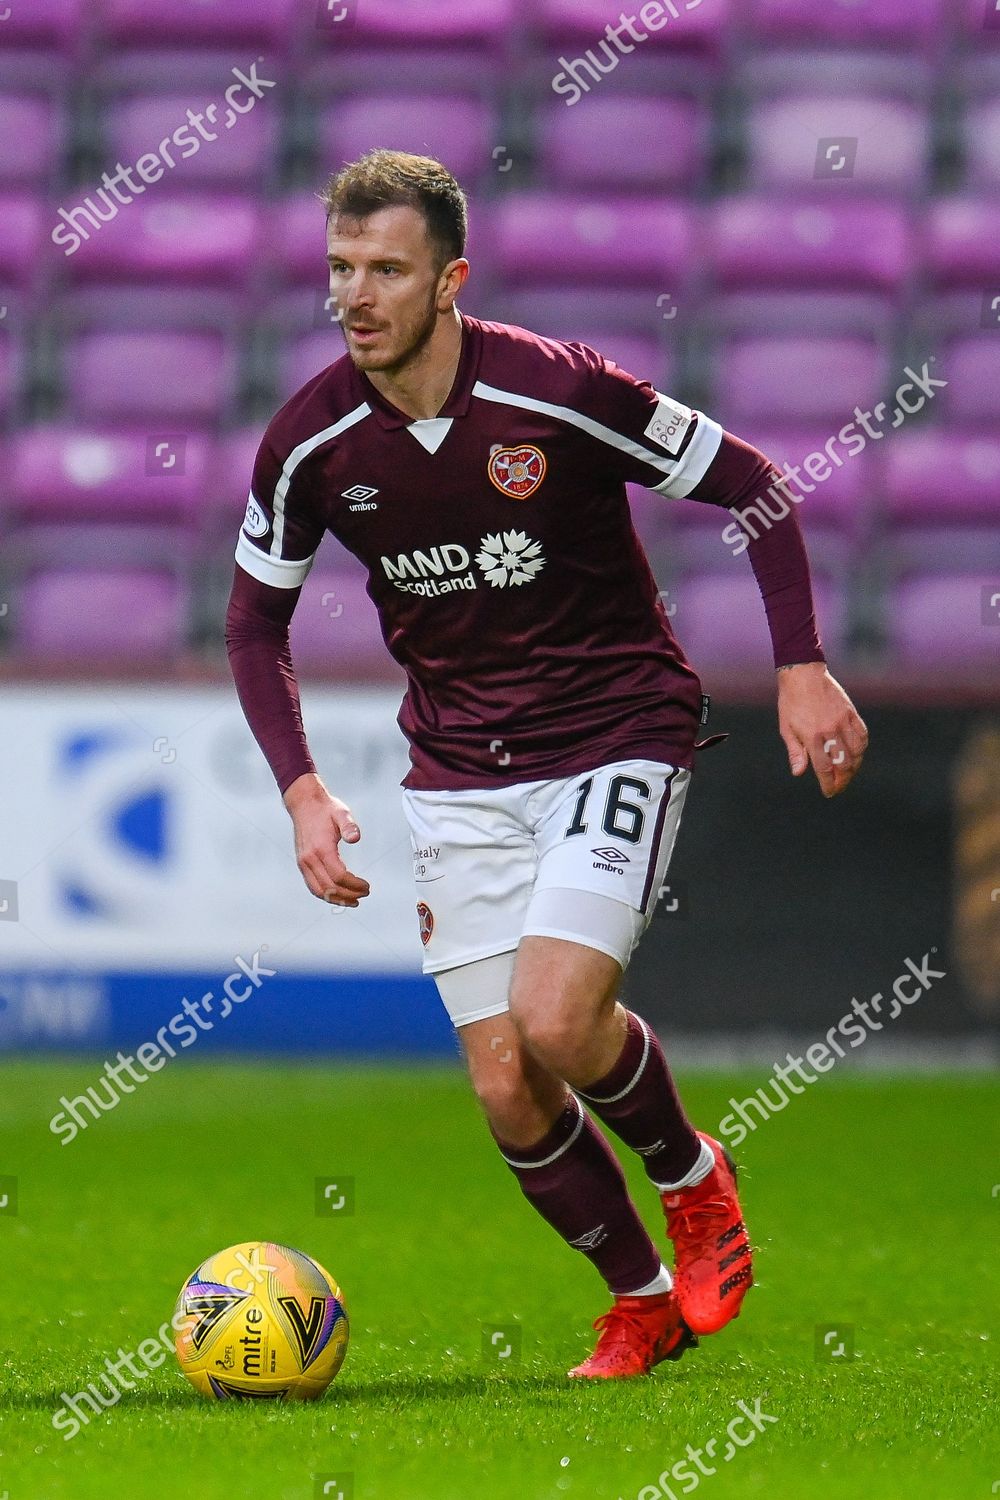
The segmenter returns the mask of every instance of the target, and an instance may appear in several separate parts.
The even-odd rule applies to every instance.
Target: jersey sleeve
[[[240,531],[235,555],[237,563],[256,580],[276,588],[291,589],[300,587],[308,575],[324,532],[325,527],[309,485],[309,468],[302,463],[311,449],[305,444],[286,454],[270,427],[264,437],[256,457],[245,517]]]
[[[623,482],[638,483],[670,498],[686,498],[699,486],[719,450],[723,435],[722,428],[708,416],[656,390],[649,382],[640,381],[585,345],[575,345],[578,378],[574,404],[581,426],[602,443],[603,455],[613,474]]]

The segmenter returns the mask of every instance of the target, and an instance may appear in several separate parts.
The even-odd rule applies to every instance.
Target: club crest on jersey
[[[528,445],[517,447],[495,447],[491,453],[488,468],[489,477],[495,486],[509,497],[521,500],[526,499],[537,490],[545,476],[547,464],[543,453],[536,447]]]
[[[425,947],[428,943],[434,930],[434,917],[429,907],[422,901],[417,903],[416,908],[419,922],[420,940]]]

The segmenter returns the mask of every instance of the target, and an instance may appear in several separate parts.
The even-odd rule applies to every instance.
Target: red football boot
[[[736,1167],[728,1151],[718,1142],[698,1131],[713,1153],[716,1165],[705,1179],[691,1187],[660,1194],[666,1217],[668,1234],[675,1247],[675,1292],[684,1321],[696,1335],[716,1333],[738,1314],[744,1297],[753,1281],[751,1250],[736,1189]]]
[[[686,1350],[697,1345],[697,1340],[682,1320],[675,1295],[671,1292],[647,1296],[616,1296],[611,1310],[598,1318],[593,1326],[601,1332],[594,1352],[588,1359],[568,1372],[570,1377],[606,1379],[628,1378],[646,1373],[663,1360],[678,1360]]]

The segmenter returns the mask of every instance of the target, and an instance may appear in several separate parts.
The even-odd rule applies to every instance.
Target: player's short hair
[[[334,214],[360,220],[381,209],[392,206],[409,206],[419,211],[425,220],[429,237],[439,256],[440,266],[464,256],[468,229],[468,204],[466,196],[454,176],[437,160],[395,150],[378,149],[369,152],[331,177],[320,197],[326,209],[328,222]]]

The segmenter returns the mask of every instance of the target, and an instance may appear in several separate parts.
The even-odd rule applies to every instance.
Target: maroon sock
[[[675,1183],[685,1176],[697,1161],[702,1145],[687,1117],[677,1093],[660,1044],[649,1026],[635,1014],[627,1011],[628,1030],[622,1053],[609,1073],[578,1093],[599,1118],[642,1158],[646,1172],[655,1183]]]
[[[567,1243],[587,1256],[615,1295],[626,1294],[646,1285],[660,1272],[661,1258],[630,1199],[622,1169],[609,1144],[574,1095],[570,1094],[565,1108],[545,1137],[532,1148],[513,1147],[495,1137],[505,1161],[514,1173],[527,1200]]]

